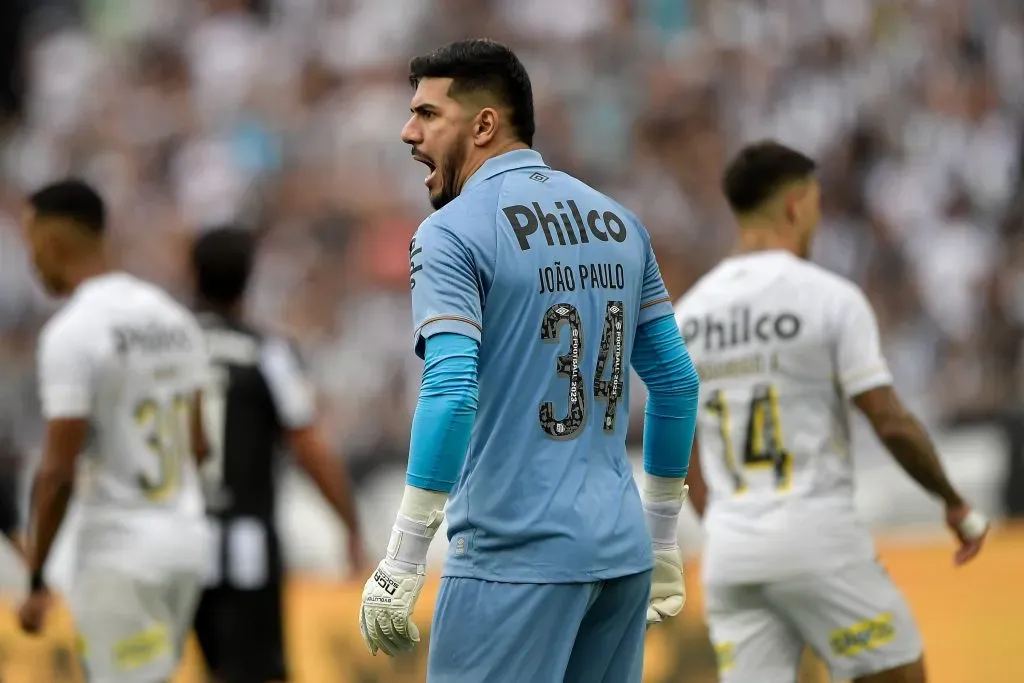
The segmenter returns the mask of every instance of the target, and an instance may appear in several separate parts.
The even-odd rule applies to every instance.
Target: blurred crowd
[[[234,221],[260,233],[263,247],[249,308],[252,317],[296,338],[321,392],[325,423],[356,472],[380,461],[403,461],[421,368],[411,352],[407,245],[428,210],[423,173],[398,137],[409,110],[408,59],[452,39],[490,36],[515,48],[534,79],[539,149],[551,165],[576,174],[636,210],[650,230],[669,291],[676,297],[730,249],[735,233],[718,186],[723,165],[741,144],[765,137],[776,138],[820,159],[826,215],[814,257],[862,284],[876,308],[897,383],[928,418],[982,412],[1014,400],[1024,312],[1024,196],[1019,195],[1024,95],[1024,3],[1013,0],[34,0],[20,17],[20,57],[0,141],[0,451],[7,442],[30,444],[39,434],[32,387],[34,333],[54,307],[34,285],[17,230],[21,196],[43,182],[71,173],[85,175],[100,187],[112,209],[111,240],[123,266],[188,298],[187,248],[197,231]],[[634,390],[632,404],[642,406],[643,390]]]

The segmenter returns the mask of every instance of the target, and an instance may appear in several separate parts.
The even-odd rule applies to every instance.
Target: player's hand
[[[425,581],[425,574],[405,571],[390,560],[384,559],[364,586],[360,615],[360,629],[365,643],[373,656],[380,650],[391,657],[403,652],[411,651],[420,640],[419,630],[410,618]]]
[[[678,547],[654,550],[655,566],[652,573],[652,584],[650,602],[647,612],[647,621],[648,627],[667,618],[676,616],[683,608],[686,597],[682,558]]]
[[[51,601],[49,590],[42,590],[31,592],[25,600],[19,610],[18,616],[21,629],[28,634],[37,634],[42,630]]]
[[[972,509],[966,504],[946,506],[946,523],[957,538],[960,544],[954,556],[954,564],[961,567],[975,557],[980,551],[989,530],[989,521],[983,514]]]

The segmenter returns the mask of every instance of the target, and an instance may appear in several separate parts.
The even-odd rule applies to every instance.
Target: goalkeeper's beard
[[[461,190],[458,177],[466,159],[467,153],[462,141],[457,140],[447,152],[437,170],[440,186],[436,194],[432,194],[430,198],[431,205],[435,210],[439,210],[456,198]]]

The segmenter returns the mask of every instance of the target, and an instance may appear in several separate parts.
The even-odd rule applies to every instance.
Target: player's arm
[[[870,389],[854,396],[852,401],[868,419],[879,438],[903,469],[928,492],[942,500],[947,507],[960,507],[966,504],[950,481],[936,453],[933,443],[923,426],[904,405],[891,385]]]
[[[701,459],[699,453],[699,436],[695,434],[691,451],[689,466],[687,477],[688,497],[695,511],[699,517],[703,518],[707,507],[708,491],[702,472]]]
[[[682,563],[678,545],[678,517],[687,494],[685,482],[689,467],[699,400],[699,378],[679,330],[652,250],[648,249],[640,314],[631,362],[648,391],[644,423],[643,448],[645,477],[643,503],[655,555],[655,568],[652,577],[651,605],[648,610],[648,624],[676,615],[685,603]]]
[[[686,493],[685,482],[690,466],[699,397],[699,379],[673,317],[669,315],[643,324],[638,327],[631,363],[648,389],[644,423],[643,448],[645,477],[644,502],[652,538],[656,548],[675,548],[677,544],[677,521]]]
[[[345,469],[336,465],[321,430],[315,424],[288,430],[286,440],[300,466],[305,470],[325,498],[345,525],[351,535],[361,538],[361,533],[357,511],[350,481]]]
[[[405,491],[388,546],[387,555],[365,587],[359,625],[371,653],[381,649],[392,655],[412,648],[419,639],[418,630],[410,617],[424,581],[428,548],[442,522],[448,495],[462,468],[470,442],[478,401],[477,367],[482,318],[482,294],[478,284],[476,258],[450,228],[429,222],[420,227],[410,249],[415,352],[425,360],[417,406],[413,419]]]
[[[647,475],[648,487],[677,491],[680,496],[689,469],[695,430],[699,392],[699,378],[673,316],[669,315],[644,323],[638,327],[631,363],[648,389],[648,394],[644,423],[644,470]]]
[[[32,593],[44,590],[43,570],[54,540],[63,521],[73,491],[77,459],[86,444],[92,410],[92,365],[83,344],[90,338],[64,326],[47,330],[41,339],[39,353],[39,385],[43,416],[47,420],[41,464],[35,476],[31,498],[31,540],[28,554]]]
[[[695,425],[695,431],[692,443],[687,479],[688,498],[698,517],[703,518],[707,507],[708,499],[708,488],[702,472],[702,464],[700,456],[699,437]],[[675,314],[676,323],[682,334],[682,327],[685,316],[682,302],[677,307]],[[699,403],[697,408],[699,412]]]
[[[868,419],[877,435],[899,464],[918,484],[945,503],[947,522],[962,544],[956,555],[957,564],[966,562],[979,552],[988,526],[987,520],[968,506],[950,481],[938,457],[933,444],[925,429],[900,400],[892,385],[892,378],[881,351],[880,338],[874,314],[864,295],[855,289],[839,309],[835,346],[835,360],[840,384],[844,393]]]
[[[20,487],[19,464],[25,460],[21,455],[21,451],[15,443],[14,439],[0,432],[0,533],[7,537],[13,547],[21,557],[25,557],[25,542],[22,524],[22,516],[19,509],[19,491]]]
[[[197,466],[202,466],[206,461],[210,452],[209,442],[206,436],[203,420],[204,400],[204,391],[200,388],[194,394],[191,413],[190,414],[190,429],[191,443],[194,457]]]
[[[296,354],[284,340],[273,340],[264,344],[261,368],[273,398],[276,411],[285,431],[285,439],[299,465],[305,470],[326,500],[346,526],[349,533],[349,550],[351,563],[360,568],[364,560],[362,536],[354,497],[347,472],[336,464],[321,430],[316,425],[316,407],[315,396]]]

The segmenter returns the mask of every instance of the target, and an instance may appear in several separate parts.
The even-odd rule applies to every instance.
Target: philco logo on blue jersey
[[[528,251],[531,247],[529,239],[541,227],[547,246],[554,246],[556,241],[560,246],[590,243],[591,238],[605,243],[611,240],[619,243],[624,242],[627,236],[626,222],[612,211],[589,210],[585,219],[574,200],[554,202],[554,208],[558,214],[545,212],[538,202],[533,202],[531,207],[524,205],[512,205],[501,209],[511,225],[522,251]]]
[[[728,318],[708,314],[701,318],[692,317],[684,319],[681,329],[687,344],[692,347],[701,343],[706,351],[726,349],[758,342],[766,343],[775,340],[787,341],[797,337],[801,331],[802,319],[792,312],[772,313],[755,313],[748,307],[740,307],[731,310]]]

